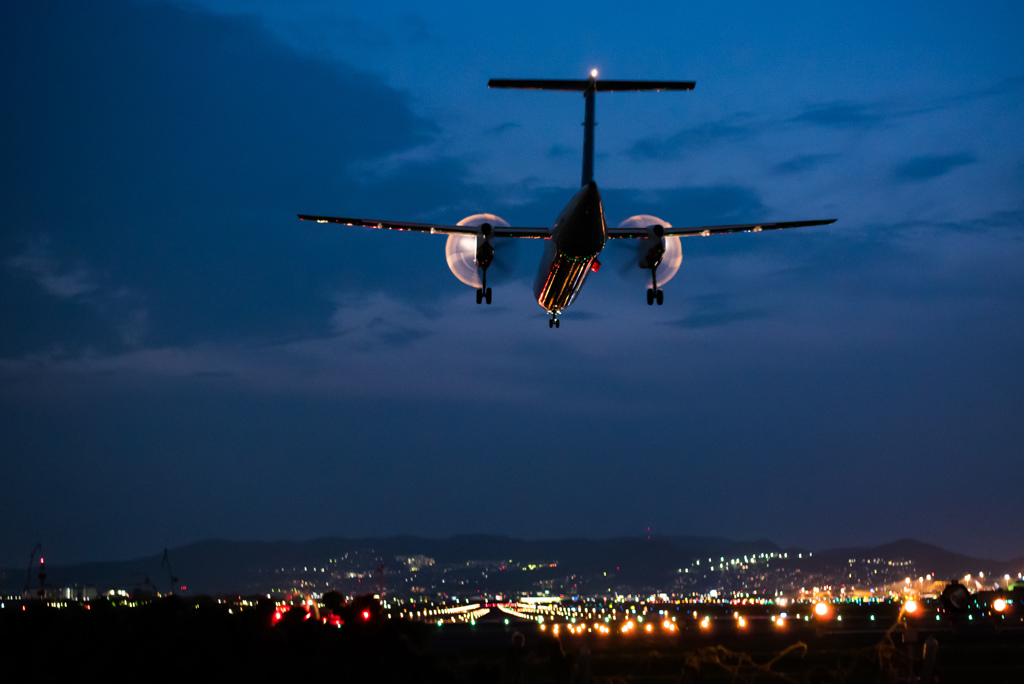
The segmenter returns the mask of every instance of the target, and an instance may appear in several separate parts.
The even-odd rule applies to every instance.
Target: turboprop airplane
[[[476,304],[492,302],[492,290],[487,285],[487,271],[494,261],[496,238],[533,238],[547,241],[534,285],[534,294],[539,305],[550,314],[549,327],[559,328],[559,314],[573,303],[590,273],[597,272],[600,266],[598,259],[608,239],[636,240],[638,268],[650,270],[650,282],[647,288],[647,303],[662,305],[664,296],[661,287],[677,273],[682,259],[680,237],[803,227],[830,224],[837,219],[693,227],[676,227],[654,216],[635,215],[616,227],[607,227],[599,190],[594,180],[595,92],[694,90],[694,81],[656,81],[598,80],[594,69],[587,80],[520,79],[491,79],[488,87],[582,92],[585,99],[583,162],[581,188],[557,217],[552,227],[514,227],[492,214],[476,214],[450,225],[306,215],[298,215],[303,220],[385,229],[415,231],[448,235],[446,258],[452,272],[461,282],[476,288]]]

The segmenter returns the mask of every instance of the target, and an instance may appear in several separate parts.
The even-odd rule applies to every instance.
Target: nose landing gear
[[[492,290],[486,284],[486,274],[487,268],[482,268],[482,287],[476,289],[476,303],[481,304],[484,300],[489,305],[492,303]]]
[[[663,304],[663,292],[657,285],[656,273],[657,265],[656,265],[651,268],[652,276],[652,287],[647,290],[647,302],[649,306],[654,304],[655,300],[659,306]]]
[[[559,328],[559,320],[556,313],[552,313],[549,322],[549,328]]]

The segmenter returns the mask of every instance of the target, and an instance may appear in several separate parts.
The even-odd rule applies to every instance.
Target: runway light
[[[916,601],[912,599],[905,601],[903,608],[904,612],[908,614],[912,614],[916,613],[918,609],[918,605]]]
[[[820,618],[824,618],[828,615],[830,611],[830,605],[824,602],[820,602],[815,605],[814,610],[815,614]]]
[[[1001,598],[997,598],[993,603],[993,609],[998,612],[1003,612],[1007,605],[1005,600]]]

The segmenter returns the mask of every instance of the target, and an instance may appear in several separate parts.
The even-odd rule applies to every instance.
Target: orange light
[[[738,620],[739,627],[744,628],[747,626],[747,622],[745,618],[741,616]]]
[[[1001,598],[997,598],[993,603],[993,609],[998,612],[1003,612],[1007,605],[1005,600]]]
[[[781,628],[785,625],[785,619],[781,617],[778,617],[775,622],[777,626]]]
[[[652,632],[653,628],[653,626],[651,623],[647,623],[647,624],[645,627],[645,629],[648,633]]]
[[[820,602],[815,605],[814,610],[815,614],[820,617],[824,617],[828,615],[830,611],[830,605],[824,602]]]
[[[700,623],[700,627],[703,629],[709,629],[710,625],[709,617],[705,617]]]
[[[903,608],[904,612],[908,614],[916,613],[918,609],[918,605],[916,601],[912,599],[905,601]]]

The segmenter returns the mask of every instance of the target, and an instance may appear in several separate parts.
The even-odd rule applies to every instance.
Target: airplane
[[[581,188],[560,213],[551,227],[514,227],[493,214],[476,214],[450,225],[299,214],[301,220],[447,235],[446,256],[450,270],[463,283],[476,288],[476,303],[492,303],[492,290],[487,285],[487,271],[494,261],[495,241],[507,238],[545,239],[545,247],[534,285],[535,300],[550,315],[549,328],[560,328],[559,315],[574,302],[588,276],[600,268],[599,257],[609,239],[636,240],[638,268],[650,270],[650,283],[647,289],[647,304],[662,305],[664,297],[661,287],[677,273],[682,259],[680,237],[805,227],[832,224],[836,219],[691,227],[676,227],[654,216],[640,215],[631,217],[616,227],[607,227],[600,193],[594,179],[595,92],[638,91],[687,91],[695,89],[695,81],[597,80],[597,69],[591,71],[588,79],[572,80],[544,79],[490,79],[487,87],[496,88],[582,92],[585,100],[583,160]]]

